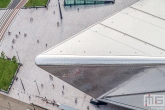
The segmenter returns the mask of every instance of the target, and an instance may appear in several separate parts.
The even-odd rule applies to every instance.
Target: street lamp
[[[20,78],[22,86],[25,92],[25,89],[22,81],[21,78]]]
[[[60,18],[63,19],[61,9],[59,0],[58,0],[59,10],[60,14]]]
[[[16,51],[19,62],[20,64],[20,58],[19,60],[18,52]]]
[[[33,82],[36,82],[37,90],[38,88],[38,93],[40,94],[38,86],[36,80]]]

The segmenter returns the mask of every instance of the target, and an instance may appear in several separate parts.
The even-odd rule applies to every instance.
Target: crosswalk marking
[[[12,12],[6,21],[7,22],[4,22],[0,31],[0,41],[2,39],[3,35],[7,28],[10,23],[19,10],[20,9],[15,9],[10,12]]]
[[[20,9],[22,7],[23,7],[28,0],[21,0],[14,9],[7,9],[3,15],[0,19],[0,43],[6,30],[13,19]]]
[[[7,9],[1,18],[0,21],[0,29],[7,18],[8,18],[13,9],[9,9],[8,10]]]

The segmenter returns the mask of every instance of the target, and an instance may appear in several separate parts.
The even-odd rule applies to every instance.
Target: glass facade
[[[64,6],[78,5],[82,5],[95,4],[103,4],[110,3],[114,3],[115,0],[64,0]]]

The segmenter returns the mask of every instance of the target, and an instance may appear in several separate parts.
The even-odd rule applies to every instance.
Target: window
[[[95,4],[101,4],[108,3],[112,2],[112,0],[108,0],[110,1],[106,0],[107,1],[102,0],[64,0],[64,4],[65,6],[76,5],[82,5]]]
[[[94,0],[86,0],[86,4],[94,4]]]
[[[74,0],[65,0],[64,5],[74,5]]]
[[[83,0],[74,0],[76,1],[76,5],[83,5],[85,1]]]

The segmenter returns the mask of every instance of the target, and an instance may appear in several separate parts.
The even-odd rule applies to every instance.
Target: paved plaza
[[[60,0],[63,19],[61,21],[59,12],[58,1],[56,0],[51,0],[48,9],[45,8],[21,9],[16,16],[7,30],[5,34],[2,43],[1,41],[0,52],[4,51],[7,56],[11,58],[14,54],[17,58],[19,56],[20,62],[24,65],[20,69],[18,73],[18,80],[14,82],[13,86],[8,95],[9,96],[27,103],[33,103],[46,108],[53,110],[59,110],[57,107],[42,100],[42,97],[48,99],[49,102],[54,100],[59,103],[63,103],[64,104],[69,105],[80,110],[86,110],[88,105],[91,110],[108,110],[112,109],[117,110],[116,106],[112,105],[105,106],[101,106],[98,108],[94,106],[89,103],[91,97],[78,90],[70,85],[55,77],[50,75],[49,73],[37,67],[34,60],[37,55],[72,36],[80,32],[90,26],[109,16],[134,3],[139,0],[116,0],[115,5],[112,4],[108,5],[101,5],[81,6],[63,7],[63,1]],[[0,18],[3,14],[4,10],[0,10]],[[8,35],[8,31],[10,31],[12,35]],[[21,80],[25,88],[25,92],[22,85]],[[75,98],[77,98],[77,105],[75,102]],[[12,43],[13,38],[15,41],[15,43]],[[59,27],[57,24],[59,21]],[[64,84],[64,89],[62,88]],[[17,57],[17,53],[18,51],[18,55]]]

